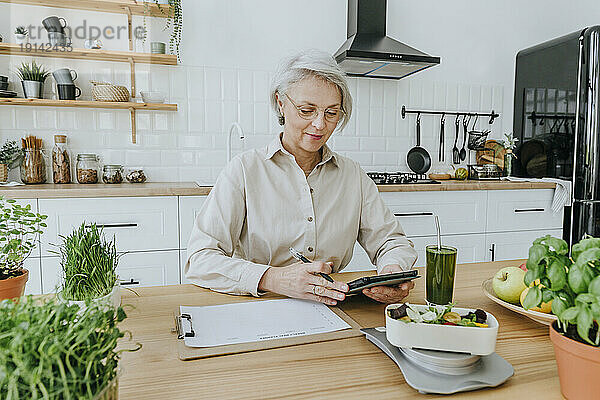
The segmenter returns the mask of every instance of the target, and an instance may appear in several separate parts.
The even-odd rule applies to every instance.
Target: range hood
[[[347,40],[337,51],[334,56],[335,60],[346,73],[351,76],[400,79],[440,63],[440,58],[431,56],[392,38],[386,36],[387,0],[348,0]]]

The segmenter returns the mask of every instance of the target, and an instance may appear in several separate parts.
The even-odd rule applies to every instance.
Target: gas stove
[[[378,185],[408,184],[439,184],[440,182],[429,179],[427,177],[425,174],[420,174],[404,172],[396,172],[392,173],[384,172],[368,172],[367,175]]]

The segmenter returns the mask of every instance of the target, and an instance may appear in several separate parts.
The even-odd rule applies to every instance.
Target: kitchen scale
[[[412,387],[422,393],[449,394],[489,387],[495,387],[503,383],[514,374],[514,369],[510,364],[496,353],[484,356],[450,352],[420,349],[400,348],[392,345],[387,341],[385,327],[364,329],[360,331],[366,334],[366,338],[377,346],[395,362],[402,372],[407,383]]]

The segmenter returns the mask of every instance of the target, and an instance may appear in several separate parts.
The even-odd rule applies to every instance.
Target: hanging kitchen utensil
[[[418,113],[416,121],[416,127],[417,141],[416,146],[409,150],[407,154],[407,163],[410,169],[414,172],[418,174],[425,174],[430,169],[431,163],[431,158],[427,150],[420,146],[420,113]]]
[[[440,139],[439,152],[439,156],[438,158],[439,162],[444,162],[444,140],[445,120],[445,115],[443,112],[442,115],[440,123]]]
[[[457,146],[458,136],[459,138],[460,127],[459,120],[460,114],[458,114],[455,120],[455,139],[453,149],[453,163],[455,164],[459,164],[460,162],[460,152]]]
[[[466,158],[466,152],[465,148],[467,137],[467,131],[469,122],[471,117],[469,116],[468,120],[466,115],[465,115],[462,122],[463,126],[463,140],[462,147],[460,151],[460,160],[461,162],[465,160]]]

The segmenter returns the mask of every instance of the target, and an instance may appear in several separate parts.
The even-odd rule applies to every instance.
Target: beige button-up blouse
[[[354,243],[358,241],[378,269],[390,264],[398,264],[407,270],[416,262],[417,255],[412,243],[407,239],[399,223],[383,202],[375,185],[357,163],[332,151],[325,144],[322,154],[322,160],[307,177],[292,155],[284,149],[279,136],[265,148],[248,151],[234,158],[223,170],[196,218],[188,245],[185,275],[193,283],[216,291],[234,294],[251,294],[258,297],[257,287],[262,276],[269,267],[286,266],[297,262],[289,253],[290,246],[301,252],[310,260],[332,261],[334,273],[342,270],[352,258]]]

